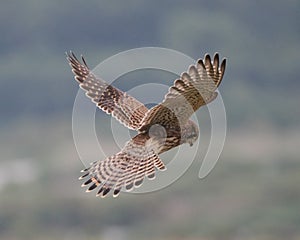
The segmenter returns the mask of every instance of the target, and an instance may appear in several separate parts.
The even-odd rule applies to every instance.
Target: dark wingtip
[[[155,173],[156,172],[152,173],[148,175],[147,174],[148,179],[153,180],[155,177]]]
[[[211,58],[209,54],[207,52],[204,57],[205,62],[211,63]]]
[[[91,185],[86,191],[87,192],[89,192],[93,190],[97,187],[97,184],[95,183]]]
[[[125,187],[127,191],[129,191],[133,189],[134,185],[134,183],[132,182],[130,183],[125,186]]]
[[[74,53],[73,51],[72,53],[71,49],[69,52],[65,52],[66,55],[68,60],[71,62],[74,61],[72,62],[76,62],[80,63],[80,62]],[[81,56],[83,59],[82,55]],[[85,64],[85,59],[84,62]]]
[[[82,54],[81,57],[82,61],[87,68],[88,68],[88,66],[84,57],[83,56]]]
[[[214,61],[220,62],[219,61],[219,53],[217,52],[215,52],[214,57]]]
[[[106,190],[105,188],[102,194],[102,197],[104,197],[109,193],[111,189],[110,188],[106,188]]]
[[[103,191],[103,187],[101,187],[98,191],[96,195],[96,196],[100,196],[101,192]]]
[[[88,176],[90,174],[88,173],[90,172],[86,173],[78,178],[80,179],[78,180],[81,180]]]
[[[136,181],[135,180],[134,185],[136,187],[138,187],[142,185],[144,179],[140,179]]]
[[[115,189],[113,193],[113,197],[115,198],[116,196],[117,198],[120,193],[121,189],[122,188],[117,188],[119,189]]]
[[[223,58],[221,65],[221,67],[220,68],[223,73],[224,74],[226,66],[227,59],[225,58]]]
[[[205,69],[205,65],[204,64],[203,59],[198,59],[197,62],[198,65],[202,67],[201,68]]]
[[[89,179],[80,186],[82,187],[86,186],[92,182],[92,179]]]

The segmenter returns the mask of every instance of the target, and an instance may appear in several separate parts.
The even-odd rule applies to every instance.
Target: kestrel
[[[114,197],[118,196],[122,188],[125,187],[127,191],[140,186],[146,176],[150,179],[154,179],[156,169],[161,170],[167,169],[158,155],[186,142],[192,146],[199,136],[199,130],[196,124],[189,119],[196,110],[214,100],[217,96],[216,90],[222,80],[225,71],[226,59],[219,63],[219,54],[215,53],[214,57],[212,62],[210,55],[206,54],[203,60],[199,59],[195,65],[191,65],[187,72],[182,73],[170,88],[163,101],[163,102],[149,109],[145,105],[126,93],[110,85],[94,74],[87,65],[85,60],[82,56],[80,62],[72,52],[71,52],[67,54],[67,58],[77,81],[88,97],[101,109],[108,114],[110,114],[129,129],[135,130],[139,133],[124,145],[121,151],[103,160],[92,163],[90,167],[81,171],[85,174],[78,179],[86,179],[82,186],[89,186],[86,191],[91,191],[98,187],[97,196],[105,197],[111,190]]]

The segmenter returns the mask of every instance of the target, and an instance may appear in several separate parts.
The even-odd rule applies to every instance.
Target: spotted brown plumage
[[[160,124],[167,127],[173,127],[185,124],[194,112],[202,106],[212,101],[217,97],[217,93],[215,91],[221,82],[225,71],[226,61],[224,58],[219,68],[219,54],[215,53],[213,62],[208,54],[205,55],[204,60],[199,59],[196,64],[189,67],[188,71],[181,74],[180,78],[174,81],[174,85],[169,88],[169,91],[161,104],[155,106],[147,112],[146,116],[143,120],[141,129],[145,129],[154,124]]]
[[[111,86],[101,79],[97,77],[91,72],[82,56],[82,64],[73,53],[69,53],[66,59],[68,59],[76,80],[78,81],[81,88],[86,91],[86,94],[97,106],[108,114],[110,114],[127,127],[133,130],[137,130],[140,126],[141,121],[148,110],[144,105],[134,98],[118,89],[112,86]]]
[[[113,192],[113,196],[118,196],[123,187],[128,191],[141,185],[145,177],[151,179],[155,178],[156,169],[161,170],[167,169],[158,155],[184,143],[189,143],[191,146],[197,139],[199,134],[199,130],[196,124],[189,119],[196,110],[214,100],[217,96],[216,90],[222,80],[225,71],[226,61],[224,58],[220,65],[218,52],[214,55],[213,62],[208,54],[205,55],[204,60],[199,59],[195,65],[190,66],[187,72],[182,73],[179,79],[175,80],[173,86],[171,86],[162,103],[159,104],[150,109],[136,99],[124,92],[110,85],[91,72],[82,56],[80,62],[71,51],[67,56],[67,58],[77,81],[86,94],[100,109],[116,118],[120,122],[129,128],[138,131],[137,135],[127,142],[121,151],[114,155],[102,160],[92,163],[91,167],[82,170],[83,174],[79,179],[86,179],[82,186],[88,186],[87,192],[91,191],[97,188],[97,196],[105,197],[109,192]]]

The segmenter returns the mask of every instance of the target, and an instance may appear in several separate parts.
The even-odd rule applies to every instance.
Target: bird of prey
[[[86,191],[88,192],[98,188],[97,196],[104,197],[112,191],[114,197],[118,196],[123,187],[128,191],[141,185],[145,177],[153,180],[156,170],[166,170],[165,165],[158,155],[182,144],[187,143],[191,145],[197,140],[199,134],[199,130],[196,124],[189,119],[196,110],[214,100],[217,96],[216,90],[222,80],[225,71],[226,59],[219,61],[219,54],[215,53],[213,59],[207,54],[193,65],[188,68],[187,72],[183,72],[170,88],[163,101],[163,102],[149,109],[145,105],[126,93],[110,85],[100,78],[95,75],[89,68],[85,60],[81,55],[81,61],[71,52],[67,54],[67,58],[77,81],[88,97],[101,109],[108,114],[110,114],[129,129],[136,130],[138,134],[125,144],[125,146],[117,153],[103,160],[93,162],[90,167],[81,171],[84,173],[79,179],[86,179],[82,186],[88,186]]]

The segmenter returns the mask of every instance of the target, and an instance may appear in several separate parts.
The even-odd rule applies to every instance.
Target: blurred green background
[[[300,77],[299,70],[300,56],[300,2],[296,0],[278,1],[240,1],[236,0],[220,1],[137,1],[107,1],[95,0],[85,1],[5,0],[0,2],[0,152],[0,239],[6,240],[25,239],[108,240],[176,239],[201,240],[229,239],[258,240],[281,239],[300,240],[300,125]],[[163,190],[143,195],[123,194],[118,198],[97,199],[93,194],[86,194],[77,180],[82,166],[72,139],[72,107],[78,88],[65,58],[65,51],[73,50],[76,54],[84,54],[91,68],[108,57],[128,49],[147,46],[165,47],[180,51],[196,59],[203,56],[206,52],[213,54],[216,50],[229,59],[224,80],[220,88],[228,118],[228,132],[225,147],[218,163],[209,176],[202,180],[197,179],[202,158],[196,159],[190,169],[176,182]],[[176,76],[167,73],[148,70],[130,74],[116,83],[118,87],[128,91],[137,82],[156,82],[170,85]],[[100,132],[110,124],[110,118],[98,111],[96,122]],[[106,152],[114,153],[118,148],[108,139]],[[91,162],[104,156],[94,156],[91,148]],[[111,133],[104,130],[103,135],[110,140]],[[200,117],[206,113],[205,108],[196,113]],[[185,145],[186,153],[189,158],[189,147]],[[202,137],[205,144],[207,137],[205,133]],[[168,162],[167,156],[161,157]]]

